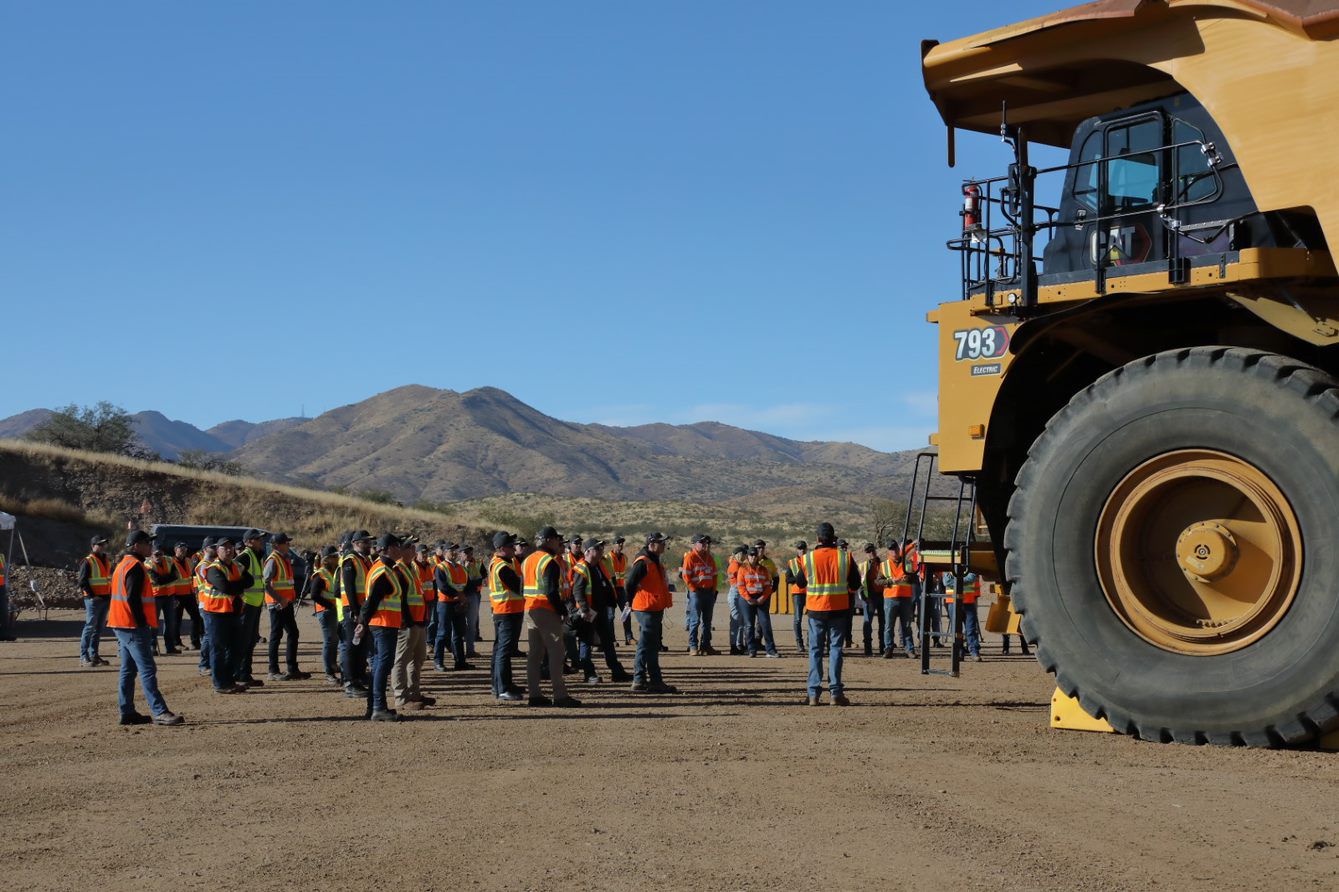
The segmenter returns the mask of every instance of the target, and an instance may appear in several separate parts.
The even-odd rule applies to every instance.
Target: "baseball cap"
[[[872,554],[876,552],[877,550],[874,544],[870,543],[866,543],[863,547],[863,552]]]
[[[584,547],[586,550],[602,548],[608,543],[604,540],[600,539],[592,539],[584,542]]]
[[[338,555],[338,549],[334,546],[326,546],[321,550],[320,554],[322,558],[336,556]]]
[[[658,542],[665,542],[669,541],[669,537],[658,531],[647,535],[645,539],[646,544],[650,544]]]
[[[464,543],[459,546],[459,550],[466,552],[474,552],[474,547],[472,544]]]
[[[128,536],[126,546],[128,548],[146,542],[153,542],[154,540],[151,535],[141,530],[134,530]]]
[[[90,542],[90,547],[96,545],[104,545],[108,543],[108,539],[106,537],[96,535],[91,537]]]
[[[201,546],[202,550],[208,548],[215,546],[215,540],[211,537],[205,537],[202,542]]]
[[[557,538],[561,539],[561,536],[553,526],[545,526],[539,530],[535,537],[537,541],[544,541],[550,539]]]
[[[626,542],[626,538],[620,535],[614,537],[612,541],[615,544],[623,544]]]
[[[213,543],[215,547],[228,546],[230,547],[235,545],[234,540],[227,536],[224,536],[217,539]]]
[[[704,543],[711,544],[714,540],[708,535],[699,533],[694,535],[691,540],[692,544]]]
[[[503,531],[499,531],[494,534],[492,538],[492,545],[494,549],[498,549],[515,544],[516,538],[510,533]]]
[[[384,550],[391,548],[397,548],[402,546],[402,541],[399,537],[392,533],[384,533],[378,540],[377,544],[379,549]]]
[[[757,539],[753,544],[754,547],[767,547],[767,542],[762,539]]]
[[[809,544],[804,540],[800,540],[795,542],[792,547],[796,549],[807,549]]]
[[[356,542],[356,541],[371,540],[374,538],[371,533],[366,530],[359,530],[349,535],[349,541]]]
[[[242,537],[243,540],[258,539],[262,539],[266,536],[264,532],[255,528],[251,528],[244,533]]]
[[[743,553],[747,556],[757,556],[759,553],[756,547],[750,546],[745,548]]]
[[[291,543],[291,538],[286,533],[280,532],[273,534],[270,538],[272,543],[281,544]]]

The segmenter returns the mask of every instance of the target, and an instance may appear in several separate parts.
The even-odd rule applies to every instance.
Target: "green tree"
[[[155,454],[146,449],[137,440],[131,417],[125,410],[106,401],[101,401],[94,406],[81,407],[71,404],[56,411],[49,419],[27,433],[26,438],[68,448],[97,452],[118,454],[141,458],[157,458]]]

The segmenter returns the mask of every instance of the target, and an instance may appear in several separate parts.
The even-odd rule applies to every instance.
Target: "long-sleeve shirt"
[[[226,572],[219,565],[210,565],[206,571],[206,581],[211,588],[237,599],[253,584],[253,578],[250,572],[243,566],[239,566],[240,576],[236,581],[229,580]]]
[[[313,603],[327,609],[335,609],[336,605],[326,590],[326,584],[324,578],[318,573],[314,573],[310,576],[306,589],[306,595],[312,599]]]
[[[340,574],[341,594],[347,597],[351,610],[357,615],[361,609],[362,605],[358,600],[359,595],[357,583],[358,573],[353,560],[343,561]],[[358,556],[364,560],[369,560],[366,556],[361,554]]]
[[[588,564],[590,576],[589,588],[585,576],[581,573],[573,573],[573,598],[579,604],[583,604],[597,611],[607,608],[615,602],[616,593],[612,583],[608,578],[603,567],[598,564]]]
[[[78,568],[77,586],[86,598],[93,596],[91,585],[92,571],[90,556],[86,556],[80,560]],[[107,577],[110,578],[110,572]]]

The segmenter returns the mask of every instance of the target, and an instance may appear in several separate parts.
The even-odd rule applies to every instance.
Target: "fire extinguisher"
[[[973,233],[979,230],[981,224],[980,213],[980,187],[974,183],[964,184],[963,191],[963,209],[961,213],[963,220],[963,233]]]

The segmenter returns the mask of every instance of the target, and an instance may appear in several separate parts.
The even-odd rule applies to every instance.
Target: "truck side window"
[[[1176,204],[1183,204],[1211,200],[1218,190],[1218,182],[1213,169],[1200,147],[1205,138],[1203,131],[1179,119],[1174,121],[1172,139],[1175,145],[1195,141],[1195,144],[1182,146],[1176,150],[1177,180]]]
[[[1114,212],[1130,211],[1151,205],[1157,201],[1159,181],[1157,150],[1163,145],[1161,123],[1153,118],[1122,126],[1107,128],[1106,154],[1108,158],[1107,191],[1108,207]]]
[[[1075,172],[1073,194],[1076,199],[1091,210],[1097,210],[1097,193],[1099,180],[1098,165],[1094,162],[1101,156],[1102,144],[1102,134],[1099,129],[1088,134],[1081,147]]]

